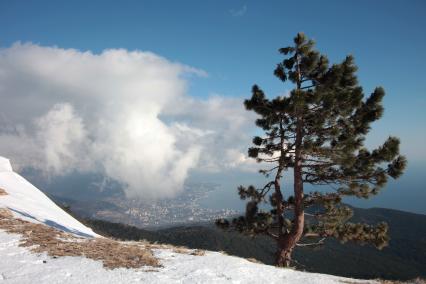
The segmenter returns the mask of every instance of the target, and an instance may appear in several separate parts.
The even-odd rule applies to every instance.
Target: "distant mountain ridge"
[[[316,249],[298,248],[295,253],[296,266],[300,269],[313,272],[332,274],[341,276],[368,279],[377,279],[406,280],[418,277],[426,277],[426,215],[416,214],[390,209],[378,208],[366,209],[354,208],[355,213],[353,221],[363,221],[368,223],[387,222],[390,227],[390,245],[380,251],[370,246],[361,246],[349,243],[343,245],[333,240],[328,240],[325,246]],[[263,237],[253,239],[233,232],[224,232],[211,225],[199,226],[184,226],[151,231],[121,224],[116,224],[98,220],[86,220],[86,223],[98,233],[118,238],[132,240],[144,239],[158,242],[216,251],[224,251],[230,254],[246,258],[254,258],[266,264],[273,264],[273,254],[275,250],[274,244],[270,239]]]

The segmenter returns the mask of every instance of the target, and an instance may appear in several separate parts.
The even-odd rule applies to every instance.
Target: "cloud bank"
[[[99,173],[121,183],[129,197],[158,198],[171,196],[180,191],[191,169],[216,172],[233,168],[252,170],[256,168],[256,164],[244,155],[250,140],[253,117],[242,108],[242,100],[215,95],[203,100],[187,96],[187,86],[191,76],[207,76],[205,71],[170,61],[153,53],[120,49],[110,49],[97,54],[77,50],[18,43],[8,48],[0,49],[0,155],[6,156],[12,160],[15,168],[31,167],[42,172],[47,176],[65,175],[74,171]]]

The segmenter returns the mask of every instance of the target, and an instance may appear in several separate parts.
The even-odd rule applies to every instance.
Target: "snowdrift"
[[[0,156],[0,186],[7,194],[0,197],[0,208],[8,208],[16,217],[27,221],[44,224],[58,229],[67,232],[83,237],[96,237],[97,235],[89,228],[85,226],[78,221],[63,210],[52,201],[42,192],[17,173],[13,172],[13,170],[9,160]]]

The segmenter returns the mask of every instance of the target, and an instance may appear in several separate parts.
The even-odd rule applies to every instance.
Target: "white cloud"
[[[232,16],[236,17],[240,17],[244,16],[247,12],[247,5],[243,5],[241,8],[237,9],[232,9],[229,11]]]
[[[120,49],[106,50],[99,54],[75,50],[18,43],[9,48],[0,49],[0,154],[11,158],[15,166],[36,168],[50,175],[63,175],[75,170],[98,172],[123,184],[128,195],[152,198],[171,196],[180,190],[191,169],[217,171],[230,167],[244,168],[253,163],[244,158],[254,117],[243,109],[242,100],[217,96],[202,100],[186,96],[188,75],[207,76],[205,71],[170,61],[153,53]]]
[[[57,104],[45,115],[35,121],[37,129],[37,135],[33,144],[37,145],[38,149],[44,150],[45,163],[41,165],[46,172],[53,175],[64,174],[75,168],[86,169],[91,162],[87,159],[88,147],[89,149],[87,134],[81,118],[76,116],[72,106],[68,104]]]
[[[244,109],[242,100],[237,98],[228,98],[217,95],[213,95],[205,100],[198,100],[188,97],[184,97],[174,104],[173,108],[166,108],[165,113],[171,115],[175,120],[187,122],[191,125],[192,133],[195,129],[198,131],[196,135],[187,131],[183,131],[181,126],[181,133],[176,135],[184,137],[185,140],[203,145],[204,150],[200,156],[199,167],[206,171],[217,172],[231,168],[235,168],[251,171],[258,168],[254,160],[245,160],[244,162],[240,159],[240,155],[247,157],[247,148],[250,144],[251,139],[253,135],[253,129],[255,114],[248,112]]]

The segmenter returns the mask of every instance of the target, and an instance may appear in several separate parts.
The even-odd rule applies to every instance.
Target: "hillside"
[[[146,242],[120,242],[97,235],[92,230],[69,215],[22,177],[13,171],[8,160],[0,157],[0,255],[2,259],[0,263],[0,279],[7,283],[130,283],[138,282],[157,283],[233,283],[237,282],[250,283],[366,283],[365,281],[343,278],[329,275],[301,272],[290,269],[281,269],[271,266],[251,262],[245,259],[230,256],[217,252],[206,252],[176,247],[153,244]]]
[[[378,250],[370,246],[360,246],[349,243],[344,245],[332,240],[328,240],[325,246],[314,250],[306,248],[298,248],[295,253],[296,265],[298,269],[314,272],[331,274],[341,276],[368,279],[383,278],[381,279],[403,280],[412,279],[419,276],[426,278],[426,216],[402,211],[380,208],[362,209],[353,207],[354,213],[353,221],[360,221],[373,224],[383,221],[389,223],[391,240],[389,246],[382,250]],[[211,223],[206,223],[201,226],[194,224],[160,230],[148,229],[142,229],[113,223],[126,223],[127,218],[120,220],[113,212],[122,212],[111,203],[102,200],[80,201],[52,196],[58,204],[69,206],[72,212],[85,219],[97,232],[123,239],[137,240],[142,239],[216,251],[222,250],[232,255],[254,258],[266,264],[272,264],[275,244],[267,238],[257,238],[253,240],[243,236],[218,230]],[[96,211],[107,211],[112,213],[103,220],[114,222],[112,223],[98,220],[89,220],[97,217]],[[391,267],[398,267],[398,269],[388,269]]]
[[[407,280],[419,277],[426,277],[426,272],[424,268],[426,263],[426,216],[388,209],[361,209],[355,208],[356,219],[374,223],[380,220],[385,220],[390,226],[391,241],[389,246],[380,251],[370,246],[362,246],[351,244],[344,245],[332,240],[327,241],[326,245],[316,249],[298,248],[295,253],[296,265],[298,269],[314,272],[325,273],[341,276],[368,279],[376,279]],[[229,254],[247,258],[254,258],[266,264],[273,264],[273,254],[276,246],[269,238],[261,237],[252,239],[237,233],[223,231],[211,226],[183,226],[154,231],[145,230],[130,226],[98,220],[85,220],[96,232],[122,239],[133,240],[146,239],[146,240],[185,246],[196,249],[203,249],[217,251],[224,251]],[[411,229],[412,224],[416,224],[416,230]]]

